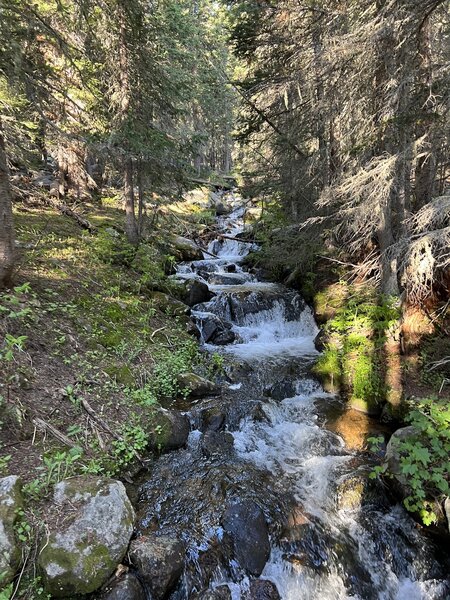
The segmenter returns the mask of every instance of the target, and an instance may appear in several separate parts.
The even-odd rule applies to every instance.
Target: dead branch
[[[45,433],[49,433],[59,441],[63,444],[67,446],[72,448],[76,448],[77,446],[74,442],[54,426],[44,420],[37,417],[33,419],[33,423],[37,429]]]

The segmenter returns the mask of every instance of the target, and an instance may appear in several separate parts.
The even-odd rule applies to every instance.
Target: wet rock
[[[21,492],[21,484],[20,479],[16,476],[10,476],[0,479],[0,566],[1,584],[6,585],[12,580],[20,564],[21,558],[21,551],[15,535],[14,525],[18,517],[18,512],[23,506],[23,500]]]
[[[184,391],[187,391],[189,396],[195,398],[201,398],[207,396],[216,395],[220,394],[220,387],[208,380],[193,373],[183,373],[178,376],[177,381],[179,388]]]
[[[152,449],[159,452],[167,452],[179,449],[185,446],[189,437],[190,427],[190,423],[187,416],[178,411],[161,408],[152,414],[152,430],[150,433],[150,440],[149,444]]]
[[[222,522],[224,530],[230,537],[232,541],[234,556],[239,565],[250,574],[257,576],[261,574],[268,559],[270,554],[270,546],[268,528],[263,512],[252,500],[239,500],[228,506],[223,516]]]
[[[172,236],[170,240],[171,245],[173,254],[177,260],[182,261],[188,262],[203,259],[203,253],[201,249],[196,243],[189,239],[181,236]]]
[[[232,263],[233,264],[226,265],[224,268],[225,271],[229,273],[235,273],[237,269],[237,268],[236,264]]]
[[[200,303],[209,301],[213,295],[206,284],[196,279],[188,279],[184,285],[183,300],[187,305],[192,306]]]
[[[108,579],[125,555],[133,531],[134,511],[122,482],[98,477],[76,477],[59,483],[54,488],[53,504],[50,509],[48,526],[49,534],[42,547],[39,557],[39,566],[42,574],[45,591],[55,597],[69,597],[91,593],[101,587]]]
[[[236,339],[236,334],[231,330],[229,330],[225,329],[224,331],[220,332],[213,336],[212,341],[213,344],[218,345],[227,345],[233,343]]]
[[[224,585],[216,587],[212,590],[208,590],[202,593],[198,596],[198,600],[231,600],[232,598],[231,592],[228,586]]]
[[[142,579],[149,588],[154,600],[162,600],[174,588],[184,569],[184,564],[185,548],[183,543],[176,539],[166,536],[158,536],[155,534],[150,534],[139,538],[133,541],[130,546],[129,553],[130,561],[137,570]]]
[[[314,340],[314,344],[317,351],[322,352],[324,351],[327,343],[328,343],[329,339],[329,334],[328,334],[323,330],[325,329],[321,329],[316,336]]]
[[[281,597],[275,584],[268,580],[253,580],[250,584],[249,600],[281,600]]]
[[[165,313],[176,316],[184,316],[190,314],[190,307],[178,300],[162,292],[153,291],[149,293],[149,298],[152,302],[155,307]]]
[[[231,324],[223,321],[215,315],[211,314],[206,314],[208,315],[197,316],[196,319],[204,341],[208,343],[219,345],[223,345],[231,343],[235,341],[236,337],[235,333],[231,329]]]
[[[202,418],[202,427],[203,431],[214,431],[216,432],[222,430],[225,424],[226,414],[215,408],[211,410],[204,410],[201,416]]]
[[[234,445],[234,438],[230,433],[226,432],[208,431],[202,437],[200,445],[204,455],[209,458],[216,456],[224,456],[230,454]]]
[[[215,285],[239,285],[244,283],[248,281],[248,277],[244,274],[238,273],[231,273],[227,274],[217,274],[211,275],[209,279],[209,283]]]
[[[224,216],[230,213],[232,209],[228,206],[221,202],[216,203],[216,215],[219,216]]]
[[[266,390],[266,394],[275,400],[280,401],[285,399],[294,397],[296,395],[296,391],[295,386],[293,381],[288,381],[280,381],[275,384]]]
[[[135,575],[127,572],[123,577],[116,579],[107,586],[100,598],[102,600],[146,600],[147,595],[142,585]]]
[[[364,497],[368,475],[367,473],[363,474],[358,474],[349,476],[345,478],[338,483],[336,493],[337,507],[339,510],[344,509],[358,509],[363,503],[365,499]]]

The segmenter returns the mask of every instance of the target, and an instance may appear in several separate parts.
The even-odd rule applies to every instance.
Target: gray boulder
[[[445,500],[444,505],[444,510],[447,521],[447,524],[449,532],[450,532],[450,499],[448,496]]]
[[[402,493],[406,496],[409,494],[408,487],[408,478],[402,473],[401,464],[401,454],[399,446],[400,442],[408,440],[417,436],[417,432],[414,427],[410,426],[401,428],[394,432],[389,441],[386,448],[385,461],[389,471],[394,477]]]
[[[162,600],[175,586],[183,572],[184,566],[185,546],[181,541],[167,536],[156,536],[154,533],[149,535],[140,537],[131,543],[129,553],[130,561],[137,570],[142,579],[148,587],[154,600]]]
[[[105,584],[125,555],[133,531],[134,511],[122,482],[104,478],[81,476],[59,482],[54,489],[53,504],[50,508],[47,537],[44,541],[38,560],[45,590],[54,597],[70,597],[91,593]]]
[[[270,545],[268,527],[262,510],[251,500],[239,500],[234,503],[229,505],[224,514],[222,520],[224,530],[231,539],[233,547],[234,556],[239,565],[250,574],[256,576],[260,575],[270,555]]]
[[[23,500],[21,492],[21,484],[20,479],[16,476],[9,476],[0,479],[0,564],[1,586],[6,585],[12,580],[21,562],[21,552],[15,535],[14,526],[18,516],[18,512],[23,506]]]
[[[137,577],[130,573],[126,573],[123,577],[116,579],[108,585],[101,596],[101,600],[147,600],[147,595]]]

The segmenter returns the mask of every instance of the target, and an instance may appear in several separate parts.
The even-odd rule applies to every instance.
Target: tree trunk
[[[125,228],[127,238],[129,243],[136,246],[139,242],[139,236],[135,213],[135,206],[133,180],[133,160],[130,158],[125,161],[124,178],[124,197],[126,217]]]
[[[138,216],[137,227],[139,239],[142,239],[143,229],[144,204],[144,188],[142,172],[142,166],[139,160],[137,168],[137,174],[138,196]]]
[[[12,274],[15,263],[14,233],[12,209],[12,195],[9,178],[9,172],[1,121],[0,122],[0,288],[7,286],[11,283]]]
[[[416,129],[416,137],[421,140],[415,171],[415,209],[418,210],[431,200],[434,194],[436,171],[436,160],[433,136],[434,113],[436,105],[435,97],[432,92],[432,79],[431,34],[430,18],[428,17],[422,26],[418,34],[418,67],[417,71],[418,95],[417,99],[419,112]]]

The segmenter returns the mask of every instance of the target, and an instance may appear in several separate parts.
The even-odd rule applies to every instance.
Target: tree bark
[[[12,195],[9,177],[9,171],[7,161],[6,153],[1,120],[0,123],[0,288],[10,285],[15,262],[15,248],[14,244],[15,238],[13,222],[12,205]]]
[[[126,217],[125,228],[126,233],[129,243],[136,246],[139,242],[139,237],[135,213],[135,205],[133,181],[133,160],[130,158],[125,161],[124,176],[124,197]]]

